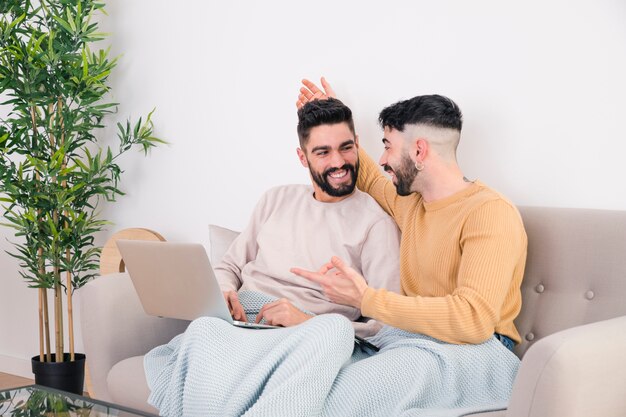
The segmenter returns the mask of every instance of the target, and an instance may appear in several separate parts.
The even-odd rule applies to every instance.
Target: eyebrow
[[[315,152],[321,150],[328,150],[332,148],[329,146],[315,146],[311,151],[311,152]],[[339,148],[341,148],[347,145],[353,144],[356,142],[352,139],[351,139],[344,142],[339,145]]]

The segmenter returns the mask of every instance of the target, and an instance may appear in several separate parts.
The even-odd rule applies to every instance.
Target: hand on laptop
[[[297,325],[313,317],[303,312],[297,308],[286,299],[284,298],[264,305],[259,312],[256,318],[256,323],[260,323],[262,319],[265,319],[266,323],[270,325],[288,327]]]
[[[237,291],[223,291],[223,293],[226,303],[228,306],[230,313],[234,320],[245,322],[248,321],[243,307],[238,298]]]

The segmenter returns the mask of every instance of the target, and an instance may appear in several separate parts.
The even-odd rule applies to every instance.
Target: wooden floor
[[[0,390],[3,390],[11,388],[34,384],[34,380],[0,372]]]

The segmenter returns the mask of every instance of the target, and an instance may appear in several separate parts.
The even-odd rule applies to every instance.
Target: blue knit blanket
[[[369,341],[382,348],[377,354],[355,347],[353,326],[344,316],[329,314],[315,317],[298,326],[271,330],[254,330],[235,327],[219,319],[203,317],[192,322],[186,331],[167,344],[154,349],[145,356],[144,366],[151,393],[149,401],[164,416],[248,416],[281,417],[316,416],[333,417],[360,416],[447,417],[506,408],[519,362],[516,356],[494,338],[480,345],[456,345],[444,343],[426,336],[406,332],[386,326]],[[241,299],[250,319],[267,300],[257,294],[240,294]]]

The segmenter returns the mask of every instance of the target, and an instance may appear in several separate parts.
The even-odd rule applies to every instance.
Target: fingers
[[[323,90],[324,88],[325,94],[329,97],[331,97],[336,98],[336,94],[330,85],[326,80],[325,77],[321,77],[321,83]]]
[[[239,302],[238,304],[235,308],[236,320],[240,321],[247,322],[248,320],[242,305]]]
[[[230,291],[226,293],[227,298],[227,302],[231,315],[235,320],[247,322],[247,318],[244,310],[241,304],[235,291]]]
[[[366,282],[363,276],[346,263],[340,258],[336,256],[332,256],[331,261],[332,265],[339,271],[336,277],[341,277],[345,278],[349,280],[353,283],[358,286],[364,285],[367,286]]]
[[[307,89],[303,87],[300,90],[301,94],[299,96],[299,101],[301,101],[305,103],[305,104],[311,101],[328,98],[323,92],[319,90],[315,92],[312,92]]]
[[[271,303],[264,305],[259,312],[256,317],[255,323],[258,324],[265,318],[265,315],[267,311],[270,307],[269,307]],[[270,321],[266,321],[269,323],[267,324],[272,324],[268,322]]]
[[[297,325],[311,318],[312,316],[303,312],[297,308],[286,298],[283,298],[267,304],[262,307],[257,316],[256,321],[258,324],[263,320],[270,325],[287,327]]]
[[[301,87],[299,91],[300,91],[299,99],[301,100],[308,101],[306,102],[313,100],[314,98],[314,93],[308,89],[304,87]]]
[[[306,79],[303,79],[302,82],[304,86],[300,88],[300,94],[296,103],[296,106],[299,108],[310,101],[327,99],[329,97],[326,91],[326,87],[323,91],[317,86],[312,82]],[[334,95],[332,89],[328,83],[324,80],[325,85],[328,87],[330,92]]]
[[[323,93],[314,83],[309,80],[303,78],[302,82],[311,94],[312,95],[316,94],[317,93],[323,94]],[[301,91],[307,89],[302,88],[301,87]]]
[[[298,97],[298,102],[297,100],[296,105],[298,108],[299,109],[303,106],[311,100],[308,100],[305,95],[301,93]]]
[[[314,282],[323,285],[327,282],[328,278],[323,274],[316,272],[309,271],[298,268],[290,268],[290,272]]]
[[[325,77],[321,77],[321,83],[323,90],[319,88],[316,84],[306,79],[302,79],[302,83],[304,86],[300,88],[300,93],[296,102],[297,109],[299,109],[307,103],[311,101],[328,99],[330,97],[336,98],[336,95],[330,84],[326,81]]]
[[[337,256],[333,256],[331,259],[331,265],[336,268],[342,273],[345,275],[347,275],[349,271],[349,268],[342,259]]]
[[[288,301],[285,299],[281,299],[265,304],[258,313],[256,318],[255,323],[260,323],[264,318],[268,324],[273,325],[277,325],[277,323],[273,322],[272,317],[271,319],[272,314],[272,310],[278,306]]]
[[[223,294],[225,300],[230,312],[231,316],[233,316],[233,312],[234,314],[231,298],[231,291],[224,291]]]
[[[336,97],[336,93],[334,91],[332,87],[325,78],[326,77],[321,77],[321,83],[323,92],[319,87],[309,80],[303,78],[302,82],[306,88],[302,87],[300,90],[309,100],[313,97],[318,98]]]
[[[318,271],[318,273],[324,275],[328,273],[331,269],[335,269],[334,268],[333,264],[329,262],[321,267]]]

